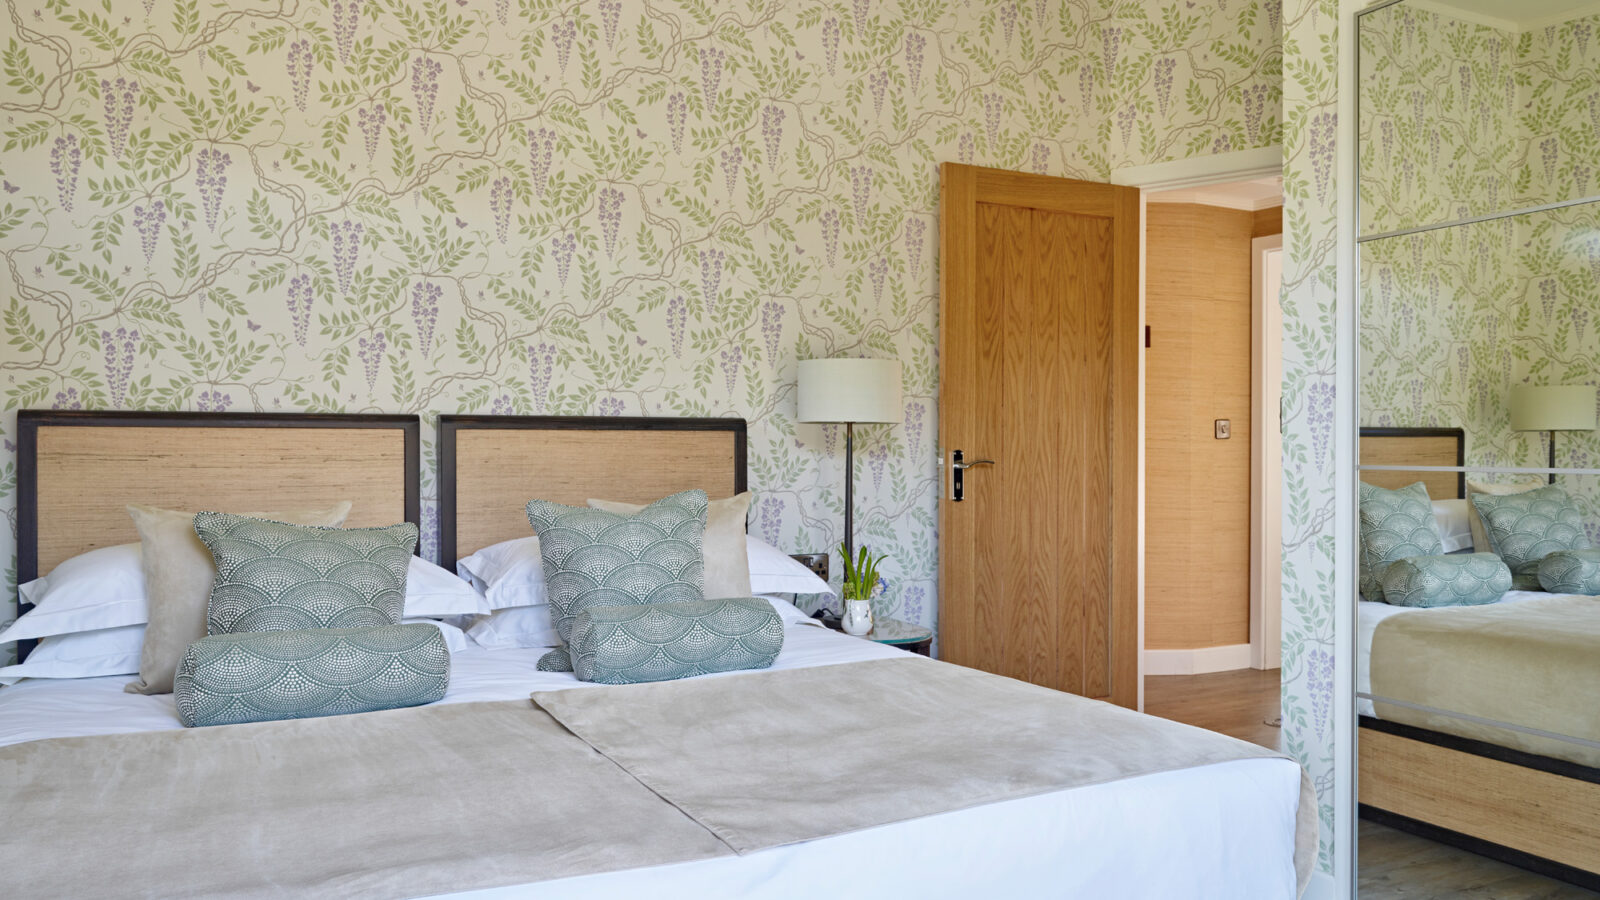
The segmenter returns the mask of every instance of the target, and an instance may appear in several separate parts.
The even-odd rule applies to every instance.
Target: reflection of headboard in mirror
[[[746,424],[743,419],[713,418],[544,417],[445,415],[439,417],[438,445],[441,557],[447,565],[488,545],[532,534],[525,512],[526,502],[534,497],[582,507],[590,497],[644,503],[684,490],[701,488],[715,501],[746,490]]]
[[[1408,428],[1382,427],[1363,427],[1360,432],[1360,460],[1362,465],[1464,466],[1464,430],[1459,428],[1426,427]],[[1465,498],[1465,477],[1463,472],[1363,471],[1359,473],[1361,481],[1388,489],[1395,489],[1420,481],[1425,483],[1430,498],[1434,500]]]

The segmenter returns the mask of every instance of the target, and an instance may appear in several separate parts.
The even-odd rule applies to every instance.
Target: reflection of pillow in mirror
[[[1360,483],[1360,593],[1363,598],[1372,601],[1383,601],[1381,579],[1386,568],[1395,561],[1411,557],[1440,555],[1444,551],[1433,521],[1432,506],[1423,481],[1395,490],[1389,490],[1365,483]]]
[[[1521,493],[1545,486],[1547,482],[1545,478],[1531,477],[1508,483],[1494,483],[1467,479],[1468,516],[1474,552],[1494,552],[1486,533],[1482,519],[1475,505],[1470,502],[1474,494],[1487,494],[1499,496]]]
[[[1403,559],[1388,565],[1381,578],[1384,602],[1397,606],[1424,607],[1479,605],[1498,601],[1512,585],[1511,571],[1500,558],[1491,553],[1476,554],[1423,556]]]
[[[1546,591],[1552,593],[1592,596],[1600,595],[1600,549],[1560,551],[1548,555],[1539,562],[1537,570],[1539,585]]]
[[[1473,502],[1483,520],[1491,547],[1517,575],[1537,575],[1539,562],[1545,557],[1559,551],[1588,549],[1591,545],[1584,531],[1582,517],[1564,488],[1552,485],[1520,493],[1504,495],[1476,494]]]
[[[1432,505],[1436,529],[1440,537],[1445,553],[1452,553],[1465,549],[1473,549],[1469,510],[1470,504],[1466,499],[1451,499],[1447,500],[1433,500]]]

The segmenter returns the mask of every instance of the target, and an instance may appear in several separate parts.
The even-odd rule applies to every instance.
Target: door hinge
[[[1144,348],[1151,348],[1151,326],[1147,325],[1144,328]]]

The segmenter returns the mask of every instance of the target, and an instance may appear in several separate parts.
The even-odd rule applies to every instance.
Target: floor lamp
[[[903,419],[900,362],[895,360],[844,358],[800,360],[798,370],[797,421],[804,423],[845,423],[845,446],[844,543],[846,575],[854,559],[853,508],[853,425],[857,423],[900,423]]]
[[[1592,431],[1596,429],[1596,388],[1587,385],[1555,386],[1512,385],[1509,398],[1511,428],[1515,431],[1530,431],[1549,432],[1548,468],[1556,468],[1555,445],[1555,431]],[[1553,472],[1548,475],[1548,483],[1554,483],[1555,476]]]

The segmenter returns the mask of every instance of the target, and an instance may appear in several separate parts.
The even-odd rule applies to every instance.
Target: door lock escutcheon
[[[958,449],[952,452],[952,502],[961,502],[964,497],[964,473],[966,469],[975,467],[995,464],[995,460],[987,459],[965,461],[963,451]]]

